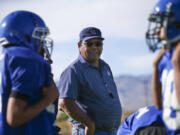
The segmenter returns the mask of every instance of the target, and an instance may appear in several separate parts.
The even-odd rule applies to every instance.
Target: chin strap
[[[47,60],[51,65],[53,62],[51,58],[51,56],[47,47],[47,46],[43,45],[45,46],[43,46],[44,52],[45,57],[44,55],[45,60]]]

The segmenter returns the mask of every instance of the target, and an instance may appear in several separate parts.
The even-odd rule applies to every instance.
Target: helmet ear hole
[[[28,42],[31,42],[31,39],[29,35],[26,35],[25,37]]]

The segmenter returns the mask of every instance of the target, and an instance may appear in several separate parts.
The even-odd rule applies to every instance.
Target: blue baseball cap
[[[81,31],[79,37],[80,35],[80,41],[84,41],[95,38],[100,38],[101,40],[105,40],[104,39],[101,34],[101,32],[98,28],[92,27],[89,27],[85,28]]]

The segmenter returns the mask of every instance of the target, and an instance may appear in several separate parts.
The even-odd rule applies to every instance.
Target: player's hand
[[[89,125],[85,127],[85,135],[94,135],[95,129],[95,124],[96,123],[92,122],[88,124]]]
[[[164,48],[161,48],[160,52],[158,54],[155,59],[153,63],[153,67],[156,68],[157,68],[158,64],[162,57],[165,52],[166,52],[168,51]]]
[[[178,66],[180,69],[180,45],[179,43],[176,47],[172,57],[172,61],[174,66]]]
[[[59,94],[58,90],[53,80],[50,85],[47,87],[44,86],[42,90],[43,97],[46,98],[47,102],[50,103],[54,101],[54,100],[58,98]]]

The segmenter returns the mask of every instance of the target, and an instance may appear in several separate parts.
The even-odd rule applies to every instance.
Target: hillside
[[[150,86],[151,88],[151,75],[143,75],[139,76],[127,75],[122,75],[114,77],[115,81],[115,82],[117,86],[118,91],[122,106],[124,112],[132,112],[136,110],[141,107],[154,104],[153,103],[152,98],[151,91]]]

